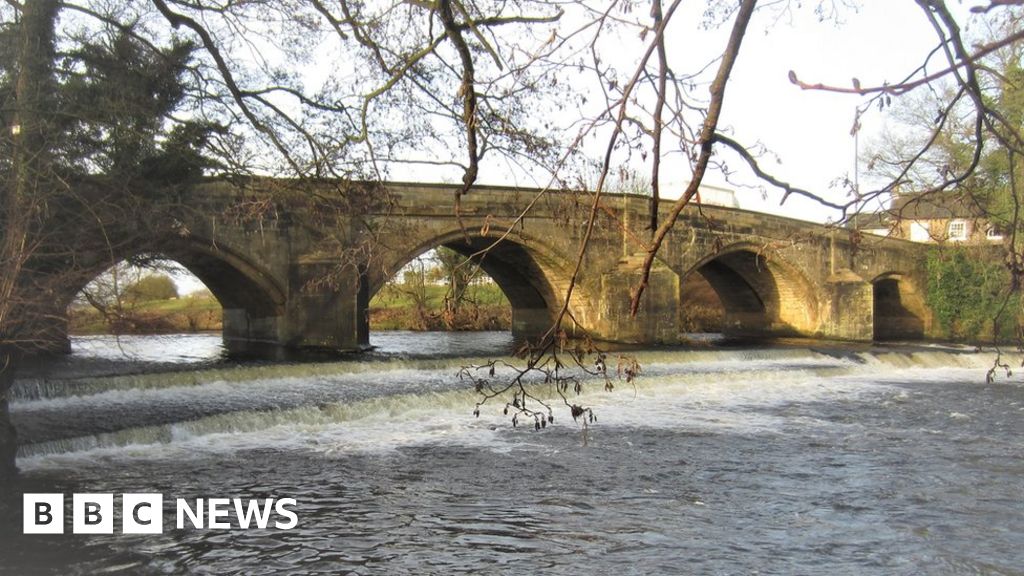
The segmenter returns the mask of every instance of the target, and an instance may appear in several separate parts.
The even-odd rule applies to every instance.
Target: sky
[[[859,0],[857,8],[841,7],[837,17],[820,21],[813,12],[818,0],[792,1],[803,8],[782,14],[772,9],[758,10],[749,28],[728,86],[720,128],[745,145],[763,144],[767,152],[759,163],[779,178],[840,204],[846,200],[846,192],[832,185],[841,178],[859,179],[865,191],[870,183],[854,160],[875,144],[885,124],[885,114],[873,110],[862,117],[859,143],[851,134],[856,107],[864,102],[860,96],[801,90],[787,79],[791,70],[803,81],[849,87],[856,76],[865,87],[900,81],[921,65],[936,43],[936,35],[915,0]],[[721,54],[732,21],[711,30],[700,26],[706,1],[683,1],[667,40],[669,56],[675,72],[697,70]],[[780,207],[781,192],[742,172],[742,163],[738,157],[728,163],[735,174],[729,179],[719,172],[708,173],[705,183],[735,190],[742,208],[785,215],[818,222],[838,219],[839,213],[813,202],[793,197]],[[636,67],[631,58],[643,51],[644,44],[631,33],[615,39],[611,50],[601,55],[607,59],[622,56],[611,64],[626,74]],[[672,157],[662,161],[662,197],[677,197],[689,182],[689,166]],[[493,164],[481,170],[481,184],[544,186],[543,178],[514,175]],[[391,179],[457,182],[462,174],[420,166],[392,171]],[[988,0],[950,0],[950,7],[965,27],[970,28],[969,8]],[[602,158],[607,140],[597,137],[588,144],[591,158]],[[634,157],[629,166],[640,173],[648,173],[649,167]],[[637,8],[633,16],[647,22],[646,9]],[[704,78],[710,80],[714,65]],[[597,90],[593,85],[579,90]]]
[[[734,127],[736,136],[743,142],[761,141],[780,158],[781,164],[768,164],[779,177],[835,200],[845,199],[845,191],[829,189],[834,179],[854,175],[857,150],[850,132],[861,97],[803,90],[789,82],[788,73],[792,69],[802,81],[849,87],[856,76],[864,87],[899,81],[921,64],[936,42],[935,34],[915,2],[899,0],[864,0],[860,11],[844,13],[841,23],[818,22],[806,10],[791,24],[782,21],[765,32],[747,35],[732,80],[723,115],[723,122]],[[769,201],[761,202],[757,195],[739,191],[742,207],[782,213],[819,222],[833,214],[829,210],[795,200],[791,206],[778,207],[779,194],[771,192]],[[874,110],[863,117],[859,141],[861,153],[875,141],[885,124],[885,115]],[[965,16],[966,8],[980,0],[954,6]],[[708,181],[723,183],[714,176]]]
[[[756,12],[729,81],[719,128],[746,146],[762,144],[767,152],[758,163],[776,177],[841,204],[847,200],[846,191],[832,185],[839,179],[857,177],[865,191],[870,183],[855,159],[876,144],[886,122],[886,114],[873,109],[861,118],[861,131],[856,141],[851,132],[857,107],[865,101],[861,96],[803,90],[789,81],[790,70],[805,82],[851,87],[854,76],[866,87],[898,82],[920,66],[936,44],[936,35],[915,0],[861,0],[857,9],[843,8],[836,19],[819,20],[811,8],[818,2],[803,2],[803,8],[783,15],[769,9]],[[839,219],[840,213],[794,196],[780,207],[781,192],[743,171],[743,162],[737,157],[728,164],[734,175],[728,179],[721,172],[710,172],[704,182],[734,189],[742,208],[773,213],[819,222]],[[670,58],[691,53],[693,63],[704,62],[722,51],[729,25],[710,31],[692,29],[669,41]],[[663,196],[674,197],[685,188],[689,178],[687,170],[668,171],[662,182]],[[950,5],[964,27],[970,28],[969,8],[984,0],[951,0]],[[702,2],[689,3],[688,21],[698,21]]]
[[[769,152],[760,163],[778,177],[837,202],[845,201],[845,192],[831,185],[839,178],[855,178],[857,152],[873,146],[885,124],[885,115],[874,111],[863,117],[858,146],[850,131],[861,97],[802,90],[787,79],[791,69],[801,80],[849,87],[854,76],[865,86],[898,81],[918,67],[935,44],[935,34],[914,0],[862,0],[858,9],[843,9],[838,20],[819,21],[808,7],[783,15],[770,11],[758,11],[745,39],[728,88],[720,127],[744,144],[763,144]],[[819,222],[837,218],[838,214],[815,203],[794,197],[780,206],[781,193],[749,176],[738,175],[730,182],[720,173],[709,173],[705,183],[735,189],[741,207]],[[718,29],[690,28],[668,39],[672,60],[684,66],[705,62],[721,51],[729,24]],[[688,171],[668,160],[664,161],[663,196],[677,196],[686,184]],[[684,2],[677,21],[698,22],[705,2]],[[963,26],[971,27],[966,11],[985,0],[950,0]],[[533,185],[539,182],[511,181],[500,171],[482,172],[483,183]],[[392,174],[393,179],[430,179],[455,182],[451,175],[429,177],[421,167],[408,176],[401,171]],[[194,290],[196,284],[183,280],[183,290]],[[730,163],[733,169],[742,167],[738,158]],[[812,7],[817,2],[803,2]],[[860,173],[862,184],[868,184]]]

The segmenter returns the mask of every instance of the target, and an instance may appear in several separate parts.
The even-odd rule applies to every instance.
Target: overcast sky
[[[843,191],[828,189],[833,179],[854,174],[855,141],[850,134],[859,97],[801,90],[788,81],[788,70],[794,70],[801,80],[849,87],[856,76],[864,86],[899,81],[921,64],[936,42],[935,34],[914,1],[865,0],[859,12],[847,12],[841,24],[819,23],[805,10],[793,24],[780,23],[766,33],[749,35],[744,44],[725,106],[724,119],[743,141],[762,141],[783,160],[772,168],[783,178],[838,200],[844,197]],[[884,114],[873,112],[863,118],[860,148],[870,146],[884,124]],[[785,212],[818,221],[830,212],[805,203],[795,202]],[[740,193],[743,207],[777,210],[778,197],[767,203],[758,202],[755,194]]]
[[[791,69],[804,81],[849,86],[854,76],[865,86],[898,81],[917,68],[935,44],[936,35],[913,0],[864,0],[858,10],[844,10],[839,22],[831,20],[820,22],[809,8],[773,22],[770,12],[759,12],[747,35],[727,93],[722,122],[741,143],[763,143],[779,160],[778,164],[768,155],[762,164],[783,179],[839,202],[845,198],[845,191],[830,188],[835,179],[854,176],[855,140],[849,133],[860,97],[802,90],[790,83],[787,76]],[[766,187],[767,199],[762,199],[754,178],[738,179],[755,187],[746,189],[726,182],[720,174],[711,173],[705,182],[735,189],[742,208],[778,213],[822,223],[837,214],[808,201],[793,197],[783,207],[779,205],[780,192]],[[670,52],[692,54],[693,62],[703,63],[721,50],[728,26],[712,32],[695,27],[670,39]],[[874,111],[862,119],[860,146],[862,152],[871,145],[884,125],[885,115]],[[665,162],[662,194],[670,196],[685,187],[685,170],[672,170],[672,161]],[[509,182],[500,170],[481,173],[482,183],[534,185],[538,182]],[[951,1],[965,28],[971,25],[966,11],[983,0]],[[690,14],[678,14],[690,21],[698,21],[703,2],[683,3]],[[394,173],[395,180],[409,179],[409,175]],[[421,166],[415,174],[426,177]],[[454,181],[451,176],[436,179]]]
[[[850,132],[857,106],[864,101],[860,96],[801,90],[787,79],[791,69],[803,80],[849,87],[856,76],[865,87],[900,81],[918,67],[936,44],[936,35],[914,0],[861,0],[859,9],[841,8],[839,18],[820,21],[812,11],[817,1],[804,1],[801,9],[782,15],[768,8],[757,12],[746,37],[729,85],[720,126],[746,145],[764,144],[770,154],[763,157],[762,166],[783,179],[839,203],[845,200],[845,190],[830,188],[835,179],[855,176],[856,143]],[[700,26],[706,2],[700,1],[683,2],[668,35],[669,58],[676,73],[699,69],[721,53],[732,22],[710,31]],[[782,194],[752,177],[738,177],[730,184],[721,174],[709,173],[705,183],[735,189],[742,208],[778,213],[822,223],[839,215],[820,205],[794,197],[784,206],[778,206]],[[688,165],[670,156],[663,161],[662,194],[667,197],[678,196],[689,180]],[[622,56],[622,62],[615,64],[623,74],[631,73],[635,65],[631,59],[643,52],[644,44],[632,33],[612,41],[611,57]],[[480,181],[488,184],[538,186],[545,184],[536,177],[511,175],[500,166],[490,165],[481,170]],[[420,166],[392,172],[393,180],[422,179],[456,182],[462,175]],[[885,122],[885,114],[874,111],[863,117],[859,145],[862,153],[874,143]],[[968,9],[984,0],[949,1],[964,27],[969,27]],[[595,159],[603,156],[605,140],[598,138],[588,142],[588,154]],[[645,174],[649,169],[634,158],[633,168]],[[646,9],[636,9],[634,17],[647,22]],[[743,167],[738,158],[729,166],[734,170]],[[870,183],[861,175],[862,191]],[[563,20],[564,30],[572,29],[572,23]],[[709,82],[717,64],[704,77]],[[762,200],[762,188],[768,199]],[[933,69],[942,63],[936,60]]]

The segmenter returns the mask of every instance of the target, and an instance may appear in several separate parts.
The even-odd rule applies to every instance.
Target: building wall
[[[940,219],[917,220],[905,219],[901,221],[895,231],[894,237],[913,241],[933,243],[964,242],[972,244],[997,243],[1002,242],[1002,237],[988,237],[987,232],[990,226],[986,219],[952,219],[944,218]],[[961,222],[966,229],[965,237],[962,239],[950,238],[950,222]],[[923,231],[923,227],[927,227],[927,231]]]

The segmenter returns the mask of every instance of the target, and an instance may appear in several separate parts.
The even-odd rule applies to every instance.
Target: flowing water
[[[844,349],[803,346],[636,351],[644,375],[607,393],[600,382],[587,382],[581,402],[593,407],[598,419],[584,431],[564,407],[555,409],[555,424],[539,432],[531,426],[513,428],[498,405],[484,405],[479,419],[472,416],[476,395],[456,377],[457,368],[510,352],[514,344],[507,334],[392,334],[377,337],[378,350],[363,359],[303,364],[237,364],[221,359],[216,336],[76,340],[76,354],[18,382],[10,412],[20,432],[24,491],[82,493],[162,493],[167,511],[162,535],[103,534],[22,535],[19,513],[3,518],[0,572],[15,574],[833,574],[1024,574],[1024,380],[1015,374],[985,383],[993,355],[940,348]],[[295,498],[295,529],[176,529],[174,500],[218,498]],[[536,393],[554,396],[541,382]]]

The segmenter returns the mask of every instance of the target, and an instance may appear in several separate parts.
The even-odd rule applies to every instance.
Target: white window
[[[962,241],[967,239],[967,222],[964,220],[953,220],[949,223],[948,232],[948,236],[949,240],[958,241]]]
[[[993,226],[989,226],[986,230],[986,239],[995,241],[1003,239],[1003,235],[997,227]]]
[[[915,222],[910,222],[910,240],[917,242],[927,242],[931,240],[931,237],[928,222]]]

